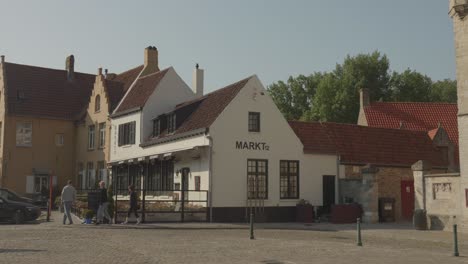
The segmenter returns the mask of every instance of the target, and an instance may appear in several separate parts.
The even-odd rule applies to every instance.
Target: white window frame
[[[104,121],[103,123],[99,123],[99,148],[105,148],[106,132],[106,124]]]
[[[21,147],[32,147],[32,122],[17,122],[16,125],[16,146]]]
[[[64,144],[64,134],[59,134],[61,133],[57,134],[56,135],[56,145],[59,146],[63,146]]]

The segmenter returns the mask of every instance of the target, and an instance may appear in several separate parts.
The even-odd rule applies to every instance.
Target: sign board
[[[236,149],[254,150],[269,151],[270,147],[265,142],[261,142],[243,141],[236,141],[235,145]]]

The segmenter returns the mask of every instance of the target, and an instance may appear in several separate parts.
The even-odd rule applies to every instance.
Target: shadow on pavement
[[[34,252],[44,252],[48,250],[32,249],[0,249],[0,253],[17,253]]]

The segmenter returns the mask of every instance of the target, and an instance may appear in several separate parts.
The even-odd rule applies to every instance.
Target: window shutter
[[[26,193],[30,194],[34,193],[34,176],[27,176],[26,179]]]
[[[135,121],[131,123],[130,126],[130,144],[134,144],[135,142],[135,127],[136,123]]]
[[[123,145],[122,141],[123,137],[123,126],[121,125],[119,125],[118,138],[118,144],[119,146]]]

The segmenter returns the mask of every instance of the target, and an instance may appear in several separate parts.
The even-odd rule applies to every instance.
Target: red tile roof
[[[95,79],[95,75],[75,72],[73,81],[67,80],[67,71],[10,63],[4,63],[6,79],[7,108],[8,114],[24,116],[30,116],[59,119],[74,120],[78,117],[83,108],[87,106],[91,92],[93,88]]]
[[[118,104],[124,95],[125,93],[125,83],[114,81],[109,80],[105,80],[105,83],[106,91],[109,101],[109,113],[113,113],[112,112]]]
[[[443,159],[442,152],[436,149],[426,132],[396,129],[375,128],[350,124],[307,122],[292,121],[289,123],[303,144],[305,153],[322,153],[326,154],[335,153],[339,154],[341,163],[360,164],[365,164],[370,163],[378,165],[399,166],[410,166],[419,160],[428,160],[435,166],[447,168],[448,164],[443,163]]]
[[[124,83],[123,90],[126,91],[130,88],[131,85],[136,79],[144,68],[144,65],[141,65],[136,67],[119,74],[111,81],[115,81]]]
[[[138,78],[135,83],[129,91],[127,95],[123,99],[123,100],[114,113],[120,113],[134,108],[143,107],[148,99],[155,90],[160,82],[164,77],[170,68]]]
[[[458,113],[457,104],[447,103],[398,102],[374,102],[364,108],[364,110],[367,122],[369,127],[394,128],[400,128],[400,123],[404,129],[419,131],[429,131],[436,128],[440,125],[446,130],[452,143],[458,144],[458,136],[457,113]]]
[[[247,83],[252,77],[247,78],[205,95],[203,97],[181,103],[176,106],[174,110],[176,114],[176,122],[181,124],[176,129],[176,131],[172,134],[168,135],[164,132],[158,137],[149,140],[141,145],[145,146],[152,145],[162,139],[169,138],[184,133],[210,127],[221,113]],[[183,120],[178,120],[179,116],[182,116],[182,112],[187,117]],[[180,111],[181,115],[178,114]]]

